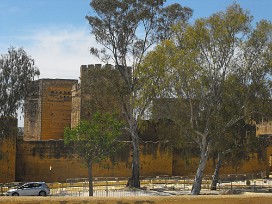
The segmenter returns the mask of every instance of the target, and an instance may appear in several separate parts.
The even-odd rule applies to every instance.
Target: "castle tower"
[[[63,139],[64,127],[70,127],[71,121],[71,109],[72,95],[71,91],[73,85],[77,84],[77,80],[61,79],[41,79],[33,82],[33,90],[29,98],[25,101],[24,120],[24,140],[27,141],[48,140],[51,139]]]
[[[80,84],[74,85],[72,92],[72,115],[71,113],[72,120],[71,127],[75,127],[80,120],[87,120],[91,118],[93,113],[97,111],[102,112],[108,112],[115,113],[121,117],[122,117],[122,112],[121,101],[125,102],[124,101],[125,92],[127,92],[126,84],[121,76],[119,71],[113,66],[109,64],[103,66],[100,64],[90,65],[81,65],[80,70]]]

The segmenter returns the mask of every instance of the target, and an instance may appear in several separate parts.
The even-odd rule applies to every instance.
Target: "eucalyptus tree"
[[[272,28],[270,22],[264,21],[259,22],[255,28],[251,25],[253,17],[248,12],[244,10],[237,4],[232,4],[225,11],[216,13],[207,18],[197,19],[193,25],[185,24],[180,24],[175,27],[176,34],[171,40],[167,40],[162,43],[153,51],[147,55],[141,67],[138,71],[139,76],[146,84],[141,91],[142,100],[146,100],[146,98],[163,97],[170,97],[178,99],[180,102],[177,111],[172,114],[173,120],[182,127],[182,136],[186,136],[195,142],[199,149],[199,164],[197,169],[191,194],[199,194],[201,190],[201,185],[206,163],[212,148],[222,145],[223,139],[229,129],[242,120],[248,119],[256,114],[256,107],[259,107],[258,111],[262,111],[261,105],[271,96],[271,77],[269,77],[269,71],[271,74],[271,46],[269,38]]]
[[[217,137],[215,137],[211,150],[213,154],[217,154],[217,163],[215,167],[212,184],[212,188],[216,189],[220,169],[224,160],[224,163],[229,162],[233,164],[232,166],[236,168],[249,158],[250,154],[258,152],[259,144],[261,142],[256,136],[256,132],[254,123],[259,123],[265,118],[271,118],[271,111],[272,105],[269,101],[270,96],[269,91],[271,88],[267,82],[269,81],[268,72],[265,71],[266,67],[259,67],[259,75],[266,78],[264,81],[260,79],[260,81],[256,83],[253,79],[246,82],[243,79],[245,72],[243,72],[242,76],[236,72],[233,74],[229,74],[225,82],[225,86],[223,95],[222,106],[220,113],[222,120],[217,122],[220,124],[224,124],[232,120],[235,116],[238,120],[232,125],[224,129],[224,125],[217,132]],[[265,65],[269,63],[269,62],[262,59]],[[247,72],[246,75],[249,76],[251,72]],[[250,58],[248,53],[246,57]],[[243,67],[240,71],[245,69]],[[242,117],[238,117],[239,114]],[[262,41],[261,37],[259,40]],[[266,49],[262,47],[261,49]]]
[[[23,48],[17,49],[13,47],[10,47],[7,54],[2,54],[0,58],[0,116],[6,117],[7,116],[15,117],[17,115],[17,111],[22,105],[25,99],[29,93],[31,88],[31,82],[40,74],[38,68],[35,66],[34,61],[26,52]]]
[[[139,143],[139,137],[137,132],[138,126],[138,119],[143,116],[146,108],[149,104],[149,100],[140,106],[135,103],[137,97],[137,93],[142,84],[140,84],[135,72],[138,68],[148,50],[153,46],[162,40],[170,38],[173,33],[171,26],[181,21],[187,21],[193,12],[190,8],[183,7],[179,4],[174,4],[164,7],[165,0],[92,0],[90,4],[93,10],[94,14],[86,17],[92,29],[91,33],[93,34],[97,42],[103,46],[103,49],[91,48],[91,53],[106,63],[110,62],[115,64],[122,77],[126,84],[128,90],[123,97],[120,97],[120,104],[122,104],[122,111],[127,124],[127,129],[131,136],[133,150],[132,167],[132,175],[127,184],[131,187],[139,187],[140,183],[139,178],[140,174]]]
[[[121,135],[122,131],[121,132],[122,123],[112,115],[108,113],[102,113],[96,112],[92,117],[92,119],[87,121],[80,121],[78,125],[74,129],[66,128],[64,132],[64,141],[65,145],[71,147],[71,152],[73,156],[81,162],[88,168],[89,190],[89,196],[93,196],[92,171],[92,163],[99,162],[107,158],[114,155],[122,146],[120,142],[118,142]]]

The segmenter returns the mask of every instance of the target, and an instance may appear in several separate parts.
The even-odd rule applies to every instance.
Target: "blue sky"
[[[41,72],[41,78],[73,78],[77,79],[79,76],[79,68],[81,64],[99,63],[98,60],[89,54],[89,47],[96,45],[94,40],[90,34],[90,28],[84,15],[92,13],[89,4],[90,0],[0,0],[0,53],[4,54],[10,46],[22,47],[36,60],[36,64],[39,68]],[[229,5],[235,1],[231,0],[168,0],[167,4],[177,2],[184,6],[192,8],[194,12],[191,22],[200,17],[207,17],[213,13],[224,9]],[[236,0],[243,8],[248,9],[257,21],[264,19],[272,20],[271,10],[272,6],[272,0]]]
[[[91,14],[91,9],[89,5],[90,0],[0,0],[0,54],[5,54],[10,46],[23,47],[31,57],[35,59],[36,64],[40,70],[41,74],[40,78],[65,78],[78,79],[79,75],[79,69],[80,65],[85,64],[100,63],[97,59],[89,54],[89,48],[93,46],[97,46],[94,39],[90,34],[90,28],[85,17],[87,14]],[[175,3],[179,3],[183,6],[188,6],[194,10],[193,16],[190,21],[192,22],[199,17],[207,17],[216,12],[225,10],[227,6],[234,2],[234,0],[167,0],[167,4]],[[243,8],[249,10],[256,22],[262,19],[272,20],[271,7],[272,9],[272,0],[236,0]]]

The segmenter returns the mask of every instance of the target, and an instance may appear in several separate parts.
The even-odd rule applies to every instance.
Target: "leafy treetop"
[[[22,105],[24,100],[27,96],[30,91],[31,87],[31,83],[40,73],[38,69],[34,64],[34,60],[21,48],[17,49],[13,47],[8,49],[8,53],[1,55],[0,62],[0,116],[15,116],[18,109]]]

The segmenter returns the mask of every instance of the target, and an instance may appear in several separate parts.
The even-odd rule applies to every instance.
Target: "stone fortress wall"
[[[17,124],[17,120],[13,118],[8,118],[0,117],[0,183],[6,182],[15,181],[15,176],[16,156],[16,146]]]
[[[82,164],[69,156],[67,147],[64,146],[63,139],[63,131],[65,127],[70,126],[75,127],[79,120],[90,118],[93,111],[100,107],[105,111],[114,111],[120,114],[121,109],[116,98],[116,94],[113,90],[114,80],[118,80],[118,73],[114,67],[108,65],[104,67],[100,65],[82,65],[81,70],[80,83],[76,80],[56,79],[41,79],[34,82],[35,89],[29,100],[26,101],[25,116],[25,133],[22,141],[17,141],[15,131],[11,135],[0,140],[0,182],[28,181],[64,182],[69,178],[78,178],[87,177],[87,168]],[[176,129],[170,125],[167,127],[153,124],[147,121],[147,125],[146,129],[140,132],[141,141],[140,152],[140,172],[141,176],[153,176],[164,175],[175,176],[194,175],[198,164],[198,158],[192,158],[187,162],[178,151],[174,151],[166,145],[159,143],[159,139],[158,135],[165,136]],[[128,177],[131,173],[131,165],[132,159],[129,144],[124,150],[113,158],[93,166],[93,175],[96,177]],[[257,154],[253,154],[247,162],[237,168],[232,167],[230,164],[224,163],[221,173],[257,173],[266,171],[268,161],[263,161],[259,159]],[[211,175],[214,169],[215,161],[209,159],[205,174]],[[18,124],[11,123],[12,129]]]
[[[69,157],[68,150],[64,145],[63,140],[31,141],[19,141],[14,137],[9,137],[0,141],[1,155],[5,155],[5,158],[1,157],[0,164],[0,183],[17,181],[18,182],[36,181],[57,182],[64,182],[70,178],[87,178],[87,168],[81,163],[73,158]],[[174,152],[167,147],[156,142],[153,136],[153,141],[142,143],[140,149],[140,165],[141,176],[154,177],[159,175],[180,176],[193,175],[196,170],[198,162],[198,158],[193,158],[188,162],[178,152]],[[93,175],[96,177],[129,177],[131,173],[132,152],[128,145],[124,150],[115,157],[98,164],[94,164],[93,169]],[[257,155],[252,155],[249,161],[244,163],[237,169],[233,168],[230,164],[223,164],[221,174],[242,173],[255,173],[264,172],[266,168],[266,163],[258,159]],[[157,133],[157,127],[150,125],[140,137],[146,140]],[[210,158],[206,168],[205,175],[212,175],[214,168],[214,161]]]

